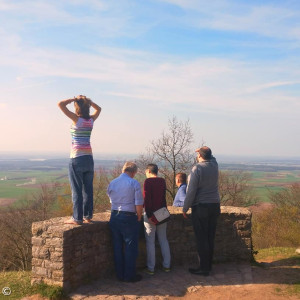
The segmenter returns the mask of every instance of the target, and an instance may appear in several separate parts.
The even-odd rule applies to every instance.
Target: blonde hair
[[[133,173],[137,172],[138,167],[137,166],[134,162],[132,162],[128,161],[127,163],[126,161],[122,169],[122,173],[128,172]]]

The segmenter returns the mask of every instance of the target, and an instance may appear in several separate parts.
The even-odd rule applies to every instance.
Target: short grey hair
[[[122,169],[122,173],[128,172],[132,173],[136,173],[138,168],[136,164],[133,162],[128,161],[127,163],[126,161]]]

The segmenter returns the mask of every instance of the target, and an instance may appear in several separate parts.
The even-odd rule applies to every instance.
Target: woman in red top
[[[147,269],[145,269],[145,272],[150,275],[154,275],[155,263],[155,232],[157,235],[161,250],[163,258],[163,269],[166,273],[170,271],[170,266],[171,258],[169,244],[167,238],[166,232],[167,226],[167,222],[156,226],[150,219],[155,211],[163,207],[166,207],[166,184],[164,178],[157,177],[158,169],[157,164],[148,164],[145,172],[147,178],[144,183],[144,211],[145,209],[144,217],[145,235],[146,239],[147,257]]]

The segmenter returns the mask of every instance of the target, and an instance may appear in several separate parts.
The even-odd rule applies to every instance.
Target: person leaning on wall
[[[153,213],[163,207],[167,207],[166,200],[166,184],[165,179],[157,176],[158,172],[158,166],[155,164],[148,164],[146,168],[145,173],[147,178],[144,183],[143,189],[144,199],[144,209],[145,211],[144,216],[145,236],[146,240],[147,258],[147,268],[143,271],[149,275],[154,275],[155,269],[155,236],[157,236],[160,246],[163,259],[162,264],[162,270],[165,272],[170,272],[171,257],[169,245],[167,238],[167,223],[155,224],[151,219]]]
[[[198,275],[207,276],[209,275],[212,268],[212,264],[214,248],[214,243],[217,221],[220,214],[220,198],[218,188],[218,164],[216,160],[212,155],[211,149],[206,146],[196,150],[198,154],[197,158],[198,162],[192,169],[188,184],[186,197],[183,208],[183,216],[187,218],[186,214],[190,207],[192,208],[192,221],[200,263],[196,268],[189,268],[190,273]]]
[[[93,188],[94,164],[92,150],[90,142],[90,138],[94,123],[101,111],[100,107],[90,99],[82,95],[76,97],[58,102],[59,107],[66,116],[72,120],[72,123],[70,131],[72,139],[72,143],[69,166],[69,177],[72,193],[73,211],[73,215],[71,219],[65,222],[67,224],[81,225],[83,223],[90,223],[93,216]],[[71,112],[66,106],[74,102],[75,113]],[[94,110],[93,114],[90,114],[90,108],[91,106]]]
[[[107,193],[110,199],[111,205],[111,215],[109,223],[112,235],[115,269],[118,280],[128,282],[135,282],[139,281],[143,278],[140,274],[136,274],[136,261],[138,254],[138,243],[140,224],[142,218],[143,206],[144,202],[139,182],[134,179],[137,172],[137,165],[132,162],[126,162],[123,167],[122,174],[118,177],[111,181],[107,189]]]
[[[174,199],[173,206],[178,207],[183,207],[185,198],[186,196],[187,180],[187,176],[185,173],[179,172],[181,173],[177,173],[175,179],[175,183],[178,188],[178,190],[176,194]]]

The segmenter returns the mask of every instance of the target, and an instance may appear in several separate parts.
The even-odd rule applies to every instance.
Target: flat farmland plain
[[[300,169],[295,171],[285,171],[267,172],[259,171],[249,172],[252,174],[252,178],[251,182],[258,197],[259,202],[269,202],[269,196],[271,192],[277,192],[281,190],[290,186],[295,183],[300,183]]]
[[[21,200],[32,199],[33,194],[41,190],[41,185],[45,184],[50,186],[54,183],[68,183],[68,165],[69,159],[25,160],[0,160],[0,207],[6,206],[14,203],[17,207]],[[243,171],[251,174],[252,178],[250,183],[253,187],[259,202],[269,202],[269,197],[270,192],[276,192],[289,186],[294,183],[300,183],[300,160],[289,162],[272,162],[272,164],[263,162],[258,163],[254,162],[246,163],[219,163],[220,171]],[[123,161],[115,160],[95,160],[95,170],[97,171],[99,167],[109,169],[115,166],[123,163]]]

